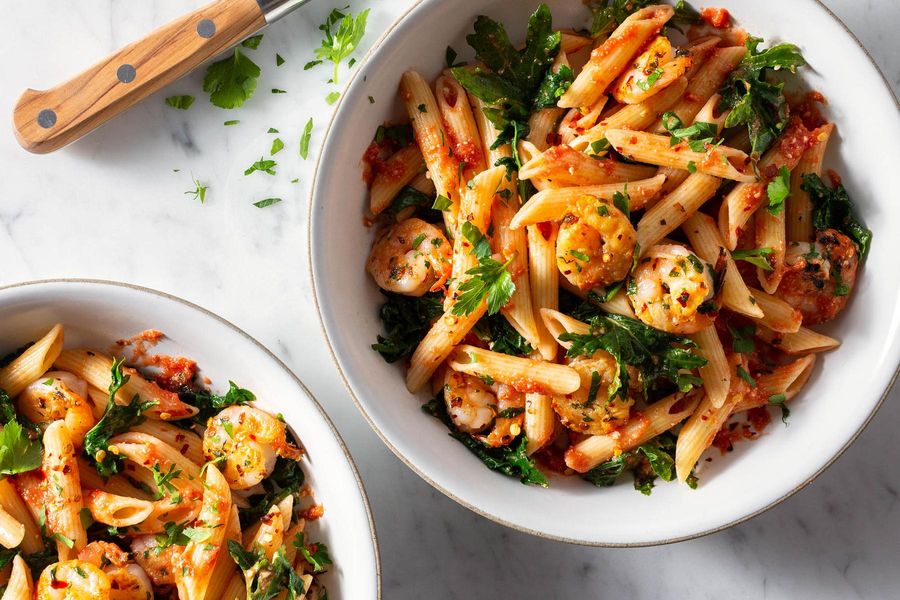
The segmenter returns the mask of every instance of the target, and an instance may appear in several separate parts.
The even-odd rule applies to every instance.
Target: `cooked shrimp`
[[[486,436],[478,436],[479,440],[487,446],[496,447],[508,445],[522,432],[524,422],[525,394],[516,390],[512,386],[505,384],[494,384],[498,413],[494,421],[494,425]]]
[[[786,250],[784,276],[776,291],[776,295],[801,312],[803,325],[822,323],[831,320],[843,309],[854,286],[859,262],[856,247],[848,237],[832,229],[817,231],[815,243],[791,243]]]
[[[675,54],[671,44],[665,36],[658,36],[648,45],[647,49],[634,60],[630,69],[622,74],[614,86],[612,93],[615,99],[621,103],[632,104],[638,103],[659,92],[669,85],[675,82],[692,64],[692,59],[689,53],[683,54]]]
[[[607,352],[600,350],[590,357],[576,357],[567,364],[578,372],[582,382],[580,388],[572,394],[553,396],[552,406],[564,426],[579,433],[597,435],[606,434],[624,424],[628,419],[631,405],[635,402],[631,397],[624,399],[617,397],[609,400],[609,388],[618,372],[618,366],[615,359]]]
[[[627,287],[628,296],[637,317],[648,325],[672,333],[687,334],[696,332],[712,324],[713,318],[706,312],[704,304],[714,297],[713,269],[685,247],[678,245],[657,245],[647,250],[640,260]]]
[[[446,374],[444,390],[446,407],[451,420],[457,429],[466,433],[478,433],[485,430],[493,421],[496,415],[497,400],[490,388],[483,380],[477,377],[448,369]]]
[[[99,568],[89,562],[78,560],[70,560],[51,564],[44,569],[37,583],[37,600],[109,600],[111,585],[109,577]]]
[[[574,285],[581,289],[587,289],[620,281],[626,277],[631,267],[636,240],[636,232],[627,216],[607,200],[585,197],[572,204],[559,227],[556,249],[557,265],[562,274]]]
[[[156,535],[140,535],[131,539],[131,549],[135,560],[142,568],[156,586],[174,585],[175,581],[173,570],[175,555],[183,551],[183,546],[171,545],[163,549],[159,548],[159,542]]]
[[[111,588],[110,600],[145,600],[153,597],[151,580],[140,566],[129,562],[129,555],[115,544],[101,541],[95,541],[87,545],[78,555],[78,560],[90,563],[104,571],[109,579]]]
[[[88,398],[88,383],[69,372],[61,371],[52,371],[46,373],[38,380],[27,386],[18,397],[18,409],[27,417],[36,423],[47,423],[62,419],[70,433],[74,443],[80,447],[85,435],[96,423]]]
[[[286,436],[286,428],[283,422],[261,410],[245,405],[228,406],[209,421],[203,440],[204,455],[209,460],[225,459],[225,465],[222,472],[232,489],[247,489],[259,483],[271,474],[275,466],[276,455],[295,460],[300,458],[301,454],[297,448],[288,443]]]
[[[378,286],[387,291],[413,296],[421,296],[430,290],[435,291],[445,283],[452,271],[452,246],[438,227],[416,218],[410,218],[388,228],[380,234],[373,247],[366,265],[367,272],[372,276]]]

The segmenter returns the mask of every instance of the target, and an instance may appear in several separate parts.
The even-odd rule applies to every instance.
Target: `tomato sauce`
[[[724,8],[702,8],[700,12],[701,18],[710,25],[718,29],[724,29],[731,26],[731,17],[729,11]]]

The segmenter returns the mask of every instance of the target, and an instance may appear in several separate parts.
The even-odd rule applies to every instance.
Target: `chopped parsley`
[[[738,376],[746,382],[751,388],[755,388],[757,384],[756,380],[739,364],[736,368],[736,372]]]
[[[252,203],[254,207],[261,208],[265,208],[282,202],[282,198],[276,197],[270,197]]]
[[[281,139],[276,137],[273,141],[271,147],[270,151],[270,155],[273,156],[279,152],[284,148],[284,143]]]
[[[172,96],[165,98],[165,105],[182,110],[188,110],[195,101],[195,97],[190,95],[179,95],[175,96]]]
[[[305,535],[301,532],[295,536],[292,544],[311,567],[314,573],[321,573],[325,571],[329,565],[333,564],[328,552],[326,544],[320,542],[307,545],[305,543]]]
[[[212,104],[220,108],[231,109],[242,106],[253,94],[256,90],[260,69],[254,62],[241,52],[240,47],[235,47],[232,56],[211,64],[207,69],[203,83],[203,91],[210,93],[210,100]]]
[[[661,78],[664,73],[662,68],[658,67],[645,79],[637,81],[636,85],[643,91],[647,91]]]
[[[682,121],[675,113],[670,111],[663,114],[662,121],[663,125],[670,135],[670,145],[674,146],[682,142],[686,142],[689,148],[695,152],[705,152],[708,144],[714,144],[718,131],[717,124],[705,122],[696,122],[686,128]],[[696,163],[693,168],[696,170]]]
[[[652,0],[592,0],[589,5],[592,12],[591,36],[595,38],[610,34],[631,14],[653,3]]]
[[[311,67],[324,61],[332,62],[334,66],[332,83],[338,83],[339,64],[356,49],[365,33],[369,9],[364,10],[355,17],[334,8],[319,28],[325,35],[320,47],[313,50],[318,60],[309,62],[304,68]]]
[[[191,196],[193,200],[199,200],[202,205],[205,202],[206,194],[210,186],[203,185],[198,179],[195,179],[192,174],[191,178],[194,185],[195,186],[193,190],[189,190],[183,193]]]
[[[341,93],[337,91],[333,91],[326,95],[325,102],[330,106],[334,104],[340,97]]]
[[[787,399],[785,394],[781,393],[770,396],[767,401],[768,405],[778,406],[781,410],[781,418],[783,423],[787,426],[787,420],[790,415],[790,411],[785,403]]]
[[[451,209],[453,205],[452,201],[448,198],[442,195],[438,195],[435,200],[432,206],[433,209],[442,211],[446,211]]]
[[[244,171],[244,175],[246,176],[258,171],[271,175],[276,175],[275,167],[277,166],[277,161],[261,158]]]
[[[785,201],[790,196],[790,173],[786,166],[783,165],[775,176],[767,186],[768,202],[767,211],[773,215],[777,215],[783,210]]]
[[[305,126],[300,140],[299,153],[302,159],[306,160],[308,156],[309,148],[313,125],[313,118],[310,117]]]
[[[263,38],[263,34],[259,34],[250,37],[246,39],[241,42],[241,46],[247,48],[257,50]]]
[[[486,300],[488,314],[494,314],[507,304],[515,291],[516,287],[507,268],[512,261],[510,258],[506,263],[501,263],[489,257],[479,259],[479,265],[465,272],[471,277],[459,286],[460,294],[452,309],[454,315],[461,316],[470,314],[478,308],[482,300]]]
[[[747,262],[767,271],[772,271],[773,267],[769,262],[768,257],[773,254],[774,249],[767,247],[762,248],[742,249],[734,250],[731,254],[733,259]]]

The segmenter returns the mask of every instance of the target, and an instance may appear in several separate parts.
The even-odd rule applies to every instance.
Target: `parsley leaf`
[[[743,366],[739,365],[736,368],[736,372],[738,376],[746,382],[751,388],[756,388],[757,384],[756,380],[746,371]]]
[[[171,481],[180,477],[182,470],[176,468],[175,464],[170,464],[168,469],[164,474],[158,464],[151,466],[151,471],[157,490],[154,496],[155,501],[160,499],[167,494],[177,493],[177,489]]]
[[[571,70],[553,74],[550,68],[559,50],[561,38],[559,31],[553,31],[551,14],[547,5],[541,4],[529,18],[525,46],[519,51],[512,44],[503,25],[483,15],[476,19],[473,33],[467,36],[467,42],[476,51],[476,56],[490,71],[482,69],[452,68],[451,73],[466,90],[486,103],[485,115],[500,131],[492,149],[509,142],[515,151],[517,142],[528,133],[528,119],[532,108],[550,103],[559,89],[568,87],[566,81],[571,74]],[[518,166],[517,152],[515,160]]]
[[[380,353],[387,362],[391,363],[411,355],[430,328],[433,321],[443,314],[442,296],[439,292],[426,294],[420,297],[414,297],[391,293],[383,292],[387,299],[378,312],[386,330],[386,336],[377,336],[377,343],[372,345],[373,349]]]
[[[503,264],[489,257],[479,260],[479,265],[465,272],[472,277],[459,286],[460,294],[452,309],[454,315],[461,316],[470,314],[476,310],[482,301],[486,298],[488,314],[495,314],[509,301],[516,288],[511,276],[507,269],[512,259]]]
[[[333,564],[332,560],[329,555],[327,546],[323,543],[313,543],[308,546],[304,543],[304,534],[301,532],[296,535],[292,544],[309,564],[313,567],[313,572],[318,573],[324,572],[327,568],[327,566]]]
[[[271,147],[270,151],[270,155],[273,156],[279,152],[284,148],[284,143],[281,139],[276,137],[273,141]]]
[[[676,472],[674,466],[675,438],[669,434],[663,434],[631,450],[623,453],[593,468],[581,477],[598,487],[608,487],[613,485],[619,477],[627,470],[632,470],[634,475],[634,488],[645,495],[650,495],[656,477],[662,478],[665,482],[675,480]]]
[[[684,127],[683,123],[679,117],[673,112],[665,112],[662,117],[662,121],[663,125],[670,134],[670,145],[674,146],[682,142],[686,142],[691,150],[695,152],[705,152],[707,144],[713,144],[718,134],[717,124],[705,122],[695,122],[690,126]]]
[[[482,233],[477,227],[469,221],[464,221],[461,227],[461,234],[469,241],[472,246],[471,254],[474,254],[480,260],[490,257],[491,251],[488,239]]]
[[[831,228],[836,229],[849,237],[854,241],[861,258],[865,258],[870,248],[872,237],[872,231],[866,228],[855,216],[854,205],[845,188],[840,184],[833,188],[827,187],[818,175],[811,173],[803,175],[803,182],[800,188],[808,193],[813,203],[813,225],[818,230]]]
[[[352,53],[358,46],[365,32],[369,9],[364,10],[354,17],[334,8],[323,24],[318,27],[326,35],[320,47],[314,50],[315,54],[320,61],[329,61],[333,63],[334,67],[332,79],[334,83],[338,82],[339,65],[341,61]],[[337,26],[336,30],[332,32],[333,26]]]
[[[203,83],[203,91],[210,93],[210,102],[219,108],[232,109],[242,106],[255,92],[260,69],[254,62],[243,54],[238,47],[234,47],[233,56],[211,64],[206,71]]]
[[[245,176],[257,171],[263,172],[270,175],[275,175],[276,173],[274,167],[277,166],[277,162],[273,160],[261,158],[244,171]]]
[[[565,333],[558,338],[571,343],[567,356],[591,356],[599,350],[604,350],[614,357],[618,365],[618,373],[609,387],[609,399],[618,396],[623,399],[627,398],[630,378],[626,367],[633,366],[640,372],[645,394],[659,379],[681,384],[692,383],[678,372],[683,369],[694,369],[705,365],[708,361],[691,351],[697,346],[692,340],[652,328],[637,320],[619,315],[610,314],[593,316],[589,322],[591,330],[588,334]]]
[[[302,159],[307,160],[309,148],[313,125],[313,118],[310,117],[305,126],[300,141],[299,152]]]
[[[263,34],[260,34],[249,37],[241,42],[241,46],[246,48],[253,49],[258,49],[259,46],[263,38]]]
[[[494,448],[486,446],[468,434],[456,430],[447,414],[442,392],[433,399],[422,406],[423,411],[440,420],[451,430],[449,435],[461,443],[480,459],[488,468],[508,476],[518,478],[522,483],[548,487],[549,483],[546,477],[538,468],[533,459],[526,454],[527,439],[523,433],[520,437],[518,442],[514,441],[508,445]]]
[[[544,108],[555,107],[559,98],[566,92],[571,84],[574,80],[574,74],[570,67],[566,65],[561,65],[558,72],[548,71],[546,76],[539,87],[533,101],[532,109],[536,111]]]
[[[326,102],[329,106],[333,105],[340,97],[340,92],[336,91],[332,91],[325,98]]]
[[[16,420],[8,420],[0,433],[0,474],[9,475],[30,471],[40,467],[43,449],[41,441],[37,439],[32,440]]]
[[[165,104],[171,107],[183,110],[189,109],[195,100],[195,97],[190,95],[178,95],[176,96],[172,96],[165,98]]]
[[[388,214],[396,215],[402,211],[409,207],[424,208],[431,208],[434,202],[433,198],[411,186],[405,186],[395,197],[387,210]]]
[[[747,262],[767,271],[772,271],[773,269],[767,257],[774,253],[772,248],[765,247],[763,248],[741,249],[732,251],[731,255],[734,260],[739,260]]]
[[[282,199],[277,197],[269,197],[271,198],[266,198],[252,203],[255,207],[259,208],[263,208],[277,204],[283,201]]]
[[[108,477],[120,471],[124,459],[108,452],[109,441],[111,437],[129,430],[134,426],[143,422],[146,418],[141,414],[157,403],[153,402],[141,402],[140,398],[136,393],[128,405],[120,405],[115,402],[116,393],[129,381],[130,375],[123,374],[122,367],[123,359],[114,359],[111,368],[111,382],[108,389],[108,403],[103,415],[94,427],[89,430],[85,436],[83,446],[85,455],[95,462],[95,466],[99,474],[103,477]]]
[[[194,200],[199,200],[202,205],[205,201],[206,194],[209,188],[209,186],[204,185],[197,179],[192,176],[191,175],[192,181],[195,187],[193,190],[189,190],[183,193],[186,195],[192,195]]]
[[[790,44],[780,44],[761,51],[757,48],[763,40],[752,36],[746,42],[747,52],[743,60],[727,79],[719,92],[722,97],[719,104],[720,112],[732,109],[723,126],[730,128],[746,124],[750,138],[752,154],[758,155],[765,151],[783,131],[789,121],[789,109],[783,94],[784,83],[768,83],[765,76],[768,69],[787,69],[793,73],[798,67],[806,64],[797,46]]]
[[[535,350],[509,323],[506,318],[500,315],[486,315],[480,319],[473,329],[473,333],[482,341],[488,343],[492,351],[517,356],[527,356]]]
[[[209,418],[215,415],[223,409],[229,406],[246,404],[255,400],[255,395],[250,391],[240,387],[232,381],[229,381],[229,388],[224,395],[218,395],[212,394],[205,390],[198,390],[188,389],[179,393],[180,400],[197,408],[198,412],[191,420],[196,423],[205,426]]]
[[[643,91],[647,91],[661,78],[664,73],[663,69],[660,67],[658,67],[645,79],[637,81],[636,85]]]
[[[767,208],[768,212],[773,215],[777,215],[783,210],[785,200],[790,196],[790,172],[784,164],[779,170],[777,174],[767,186],[767,192],[769,201]]]
[[[785,403],[787,399],[785,394],[781,393],[770,396],[767,401],[768,405],[778,406],[781,410],[781,418],[783,423],[787,426],[787,420],[790,415],[790,411]]]
[[[752,324],[744,327],[735,327],[728,324],[728,329],[732,337],[732,350],[736,353],[750,353],[754,352],[756,348],[755,343],[752,337],[755,333],[755,326]]]

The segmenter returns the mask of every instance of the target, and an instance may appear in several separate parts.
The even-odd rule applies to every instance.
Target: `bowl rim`
[[[172,294],[151,288],[130,283],[111,280],[87,278],[49,278],[43,279],[31,280],[0,286],[0,295],[10,290],[28,287],[39,287],[49,284],[85,284],[89,286],[108,286],[128,289],[179,303],[217,321],[241,336],[260,350],[280,368],[302,391],[308,398],[324,420],[341,449],[354,477],[364,506],[369,527],[369,535],[374,551],[377,599],[382,600],[382,579],[380,549],[377,538],[376,527],[368,496],[356,464],[340,434],[331,419],[315,397],[303,382],[286,364],[264,345],[242,329],[224,318],[201,306]]]
[[[314,210],[325,147],[341,107],[348,95],[344,92],[336,104],[325,128],[322,149],[317,155],[308,199],[307,218],[307,255],[310,282],[320,327],[326,342],[328,351],[344,386],[357,408],[371,428],[398,459],[435,489],[465,508],[497,524],[544,539],[589,547],[634,548],[659,546],[697,539],[728,529],[756,517],[780,504],[809,485],[845,453],[869,425],[882,406],[900,375],[900,363],[895,369],[889,381],[869,415],[841,448],[814,473],[789,491],[753,512],[722,525],[692,534],[645,542],[612,543],[591,541],[550,534],[517,524],[491,514],[463,500],[444,487],[438,484],[398,450],[376,424],[352,388],[336,354],[327,330],[315,275],[314,249],[312,239],[315,216]],[[346,84],[345,90],[349,88],[372,57],[410,14],[422,6],[428,4],[436,4],[442,0],[417,0],[393,21],[358,62],[358,68],[354,70]],[[880,78],[885,91],[893,98],[895,106],[900,110],[900,100],[893,90],[887,78],[868,50],[844,22],[821,0],[811,0],[821,9],[845,32],[864,54]]]

